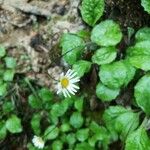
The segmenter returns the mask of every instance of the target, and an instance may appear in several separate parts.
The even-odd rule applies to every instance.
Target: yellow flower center
[[[61,85],[64,89],[65,88],[69,85],[69,80],[66,78],[64,78],[60,80]]]

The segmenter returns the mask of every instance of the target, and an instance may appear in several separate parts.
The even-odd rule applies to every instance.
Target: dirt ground
[[[4,45],[7,50],[9,55],[15,57],[17,60],[17,74],[28,77],[35,80],[38,84],[42,86],[46,86],[54,90],[54,81],[48,77],[48,72],[53,76],[57,78],[57,74],[62,72],[64,68],[63,66],[67,67],[60,58],[61,50],[59,46],[59,42],[61,35],[65,32],[70,32],[74,33],[82,29],[90,30],[92,28],[89,27],[82,21],[79,9],[81,1],[79,0],[0,0],[0,43]],[[104,14],[100,21],[106,19],[112,19],[119,23],[121,27],[124,34],[124,39],[119,47],[124,50],[127,45],[126,41],[127,31],[127,27],[133,28],[136,30],[144,26],[150,26],[150,15],[148,15],[140,5],[140,0],[105,0],[106,5]],[[11,138],[13,139],[8,139],[1,143],[0,149],[9,150],[9,147],[3,148],[14,139],[17,141],[23,141],[22,144],[27,142],[27,137],[23,135],[19,135],[21,136]],[[13,150],[17,149],[18,150],[25,149],[20,146],[21,148],[14,147]],[[117,149],[116,145],[120,146],[117,142],[114,149]],[[123,94],[122,97],[126,97],[126,94]]]

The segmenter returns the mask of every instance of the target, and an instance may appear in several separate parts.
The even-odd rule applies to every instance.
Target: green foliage
[[[97,45],[104,46],[114,46],[120,42],[122,37],[122,34],[120,30],[119,25],[114,22],[115,21],[109,20],[105,20],[107,21],[104,21],[94,27],[91,34],[91,38],[92,42],[96,43]]]
[[[73,112],[73,113],[70,118],[70,124],[75,128],[79,128],[83,125],[84,119],[81,114],[82,113],[77,112]]]
[[[73,64],[80,58],[81,58],[81,54],[83,53],[84,45],[84,41],[82,40],[83,39],[74,34],[65,33],[62,37],[61,39],[62,55],[64,55],[64,58],[66,62],[72,65]]]
[[[84,103],[83,97],[76,99],[75,104],[74,102],[74,106],[79,112],[83,111],[83,101]]]
[[[5,57],[5,61],[6,65],[7,68],[14,69],[16,66],[16,60],[14,58],[10,57]]]
[[[120,138],[123,140],[138,127],[139,123],[139,114],[137,113],[133,113],[132,110],[126,109],[124,107],[117,105],[119,106],[111,106],[107,109],[105,111],[103,117],[103,119],[105,123],[107,128],[110,132],[112,134],[112,138],[115,140],[117,139],[117,135],[120,135]]]
[[[77,131],[76,135],[77,139],[81,142],[85,141],[88,137],[89,135],[89,129],[81,129]]]
[[[31,126],[33,130],[35,135],[40,135],[41,131],[41,128],[40,123],[42,116],[41,118],[41,114],[37,113],[33,115],[31,121]]]
[[[78,77],[82,77],[85,73],[89,72],[89,71],[91,67],[91,62],[89,62],[84,60],[80,60],[78,61],[73,65],[73,69],[77,74]]]
[[[59,128],[53,125],[51,126],[50,126],[45,130],[44,134],[44,138],[47,140],[49,140],[56,139],[56,138],[59,134]]]
[[[149,115],[150,115],[150,108],[149,110],[150,104],[150,89],[149,91],[150,83],[150,75],[148,74],[147,74],[141,78],[138,82],[135,87],[135,91],[134,93],[137,104],[143,111]]]
[[[75,150],[85,150],[83,149],[89,150],[93,150],[95,149],[88,144],[89,143],[84,142],[82,143],[80,143],[76,145]]]
[[[3,112],[7,113],[12,112],[15,108],[13,103],[8,101],[5,101],[2,106],[2,108]]]
[[[141,41],[146,41],[150,40],[150,28],[146,27],[142,28],[141,29],[137,31],[136,36],[135,34],[136,41],[140,42]]]
[[[4,57],[6,55],[6,51],[4,46],[0,45],[0,58]]]
[[[7,84],[6,83],[2,83],[1,85],[0,83],[0,96],[2,96],[6,94],[7,90]]]
[[[59,140],[57,140],[53,142],[52,145],[52,150],[62,150],[63,148],[63,143]]]
[[[6,81],[13,81],[14,75],[15,75],[15,71],[13,70],[8,69],[6,70],[5,71],[3,75],[3,80]]]
[[[0,124],[0,140],[6,139],[5,138],[7,134],[7,130],[5,125],[5,121],[1,121]]]
[[[109,88],[101,83],[99,83],[96,88],[96,93],[97,97],[101,99],[103,101],[109,101],[113,100],[119,95],[120,89],[113,89]]]
[[[128,84],[133,78],[135,74],[135,69],[126,61],[118,61],[110,64],[106,64],[101,66],[100,69],[99,75],[100,79],[104,85],[108,87],[113,89],[117,89]]]
[[[126,150],[150,150],[150,140],[146,132],[146,129],[142,126],[128,136],[126,140],[125,149]]]
[[[150,1],[148,0],[141,0],[141,4],[144,8],[144,10],[148,12],[150,15]]]
[[[130,63],[135,67],[146,71],[150,70],[150,48],[149,50],[150,44],[150,40],[145,40],[147,41],[143,41],[136,43],[136,45],[132,47],[128,48],[127,53],[127,57]]]
[[[88,25],[93,26],[96,24],[96,23],[100,18],[103,14],[104,8],[104,0],[83,0],[82,3],[81,10],[81,14],[83,19]]]
[[[92,57],[92,62],[98,64],[99,65],[103,64],[107,64],[113,61],[114,60],[115,60],[117,53],[116,48],[114,47],[103,47],[99,49],[98,49]]]
[[[11,115],[11,117],[7,119],[6,123],[6,127],[9,132],[14,133],[18,133],[22,132],[23,128],[22,130],[21,119],[19,118],[15,115]]]

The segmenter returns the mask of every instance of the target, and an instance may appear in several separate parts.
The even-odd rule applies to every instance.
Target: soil
[[[54,80],[50,79],[48,73],[49,72],[51,76],[55,77],[63,71],[64,67],[69,67],[64,64],[60,58],[61,54],[61,50],[59,46],[59,42],[61,35],[65,32],[70,32],[74,33],[82,29],[90,29],[82,20],[79,10],[80,0],[0,0],[0,43],[4,45],[7,49],[8,55],[15,57],[17,60],[17,70],[18,76],[24,76],[29,78],[35,80],[38,85],[42,86],[46,86],[54,90]],[[126,39],[127,33],[127,28],[130,27],[136,30],[142,27],[146,26],[150,26],[150,15],[148,15],[140,4],[140,0],[105,0],[106,5],[104,14],[101,20],[108,19],[112,19],[119,23],[124,34],[124,39],[119,47],[120,49],[121,54],[123,50],[127,45]],[[18,136],[10,136],[5,140],[0,142],[0,150],[26,150],[25,146],[31,135],[27,132],[28,133],[23,133]],[[132,93],[132,88],[126,93],[122,93],[120,97],[118,98],[118,103],[121,103],[119,99],[129,97],[130,93]],[[98,109],[99,105],[91,97],[91,109],[94,110]],[[122,148],[121,144],[116,143],[111,145],[111,150],[119,150]],[[86,77],[88,78],[96,78],[95,74],[95,70],[93,69],[92,77]],[[29,127],[25,125],[26,131],[28,131]],[[86,82],[86,78],[84,79]],[[24,110],[25,112],[28,110]]]

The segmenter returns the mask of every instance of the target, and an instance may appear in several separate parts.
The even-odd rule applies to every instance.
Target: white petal
[[[75,95],[75,93],[72,89],[68,87],[67,90],[73,95]]]
[[[75,89],[80,89],[79,86],[78,86],[74,84],[70,84],[71,87]]]
[[[78,78],[73,78],[75,79],[71,79],[70,82],[73,83],[79,82],[81,80]]]
[[[72,74],[72,70],[70,69],[69,69],[66,74],[65,76],[70,76]]]
[[[67,98],[67,94],[65,89],[63,89],[62,92],[65,98],[66,96]]]
[[[74,92],[76,93],[77,91],[78,90],[74,89],[71,85],[69,88]]]

